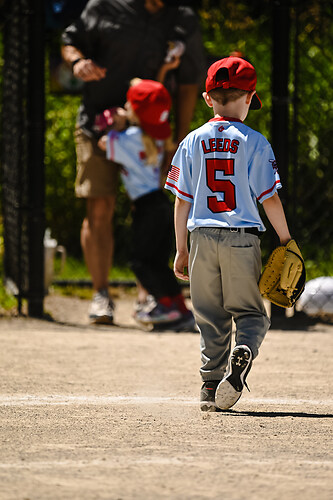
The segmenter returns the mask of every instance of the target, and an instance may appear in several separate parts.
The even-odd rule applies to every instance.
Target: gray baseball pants
[[[200,331],[200,341],[202,365],[200,371],[203,381],[222,379],[227,366],[231,348],[232,326],[232,318],[236,326],[236,345],[246,344],[252,350],[253,358],[257,357],[259,348],[270,325],[270,321],[267,315],[258,286],[261,270],[261,258],[260,241],[257,235],[243,232],[232,232],[223,228],[196,228],[190,235],[190,249],[189,268],[191,296],[194,315]]]

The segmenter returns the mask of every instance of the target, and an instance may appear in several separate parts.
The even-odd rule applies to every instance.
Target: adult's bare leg
[[[113,219],[116,197],[114,196],[107,196],[100,198],[87,198],[87,213],[82,225],[81,232],[81,244],[86,264],[92,279],[93,287],[95,291],[103,290],[108,288],[108,275],[112,265],[114,245],[113,230]]]

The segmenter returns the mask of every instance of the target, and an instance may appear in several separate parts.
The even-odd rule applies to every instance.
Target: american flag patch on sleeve
[[[175,181],[176,182],[178,181],[180,173],[180,169],[177,167],[173,165],[172,164],[171,169],[168,174],[168,178]]]

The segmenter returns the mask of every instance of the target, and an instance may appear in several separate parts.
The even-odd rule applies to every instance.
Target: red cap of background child
[[[257,81],[256,71],[252,65],[243,58],[231,56],[217,61],[210,66],[207,73],[206,86],[206,93],[217,88],[224,88],[222,89],[234,88],[249,91],[255,90]],[[250,109],[260,109],[262,106],[261,102],[257,94],[254,94],[251,101]]]
[[[171,128],[168,119],[172,101],[167,89],[160,83],[152,80],[141,80],[140,82],[130,87],[127,93],[127,99],[131,104],[133,110],[138,117],[142,128],[147,134],[156,139],[167,139],[171,134]]]

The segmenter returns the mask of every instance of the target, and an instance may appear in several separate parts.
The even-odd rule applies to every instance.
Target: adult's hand
[[[92,81],[98,81],[106,76],[106,68],[101,67],[94,62],[90,59],[80,59],[73,67],[73,74],[75,77],[87,82]]]

